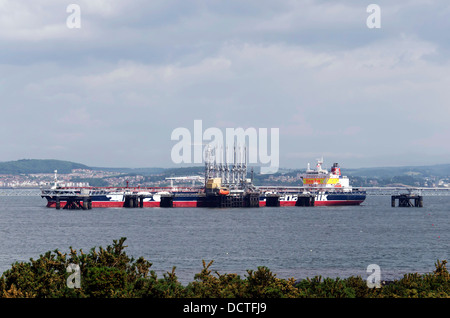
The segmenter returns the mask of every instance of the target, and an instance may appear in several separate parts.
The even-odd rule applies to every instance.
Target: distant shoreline
[[[0,187],[0,189],[9,189],[13,190],[24,189],[35,190],[39,190],[42,188],[38,187]]]

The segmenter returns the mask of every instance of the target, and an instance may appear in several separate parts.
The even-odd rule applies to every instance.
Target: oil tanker
[[[303,185],[296,187],[254,187],[251,179],[247,179],[246,165],[234,165],[230,170],[232,177],[225,177],[226,168],[214,167],[207,164],[205,175],[205,185],[194,187],[79,187],[65,187],[58,185],[57,176],[55,171],[55,185],[48,189],[42,189],[41,197],[47,199],[47,207],[66,207],[75,198],[88,197],[91,208],[154,207],[161,207],[166,198],[170,198],[170,207],[200,207],[211,206],[211,197],[215,202],[224,197],[232,199],[250,194],[259,201],[251,206],[268,206],[269,198],[276,198],[276,206],[297,206],[306,196],[310,200],[308,205],[321,206],[352,205],[360,205],[366,199],[366,192],[351,188],[348,177],[342,175],[338,164],[334,163],[330,172],[323,168],[323,159],[319,159],[316,165],[316,169],[310,169],[309,163],[305,173],[301,177]],[[132,198],[139,198],[139,201],[133,201]],[[234,175],[234,170],[239,172]],[[216,171],[222,171],[221,175]]]
[[[358,205],[365,201],[366,197],[366,192],[358,189],[353,189],[350,185],[349,178],[341,175],[341,171],[338,163],[334,163],[330,172],[323,168],[323,158],[317,160],[316,168],[312,169],[308,166],[305,173],[301,176],[303,184],[302,188],[282,189],[276,189],[274,193],[270,188],[266,188],[261,197],[261,206],[265,203],[267,194],[277,193],[281,194],[279,200],[281,206],[293,206],[298,204],[299,195],[309,195],[313,197],[314,206]]]

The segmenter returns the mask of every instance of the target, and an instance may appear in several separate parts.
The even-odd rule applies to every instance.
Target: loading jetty
[[[245,149],[235,149],[233,164],[218,163],[215,159],[211,159],[213,155],[212,151],[208,150],[205,162],[205,176],[200,179],[204,181],[203,186],[181,187],[173,187],[173,180],[178,178],[169,178],[171,182],[171,187],[128,187],[101,187],[88,187],[83,188],[65,187],[58,185],[57,172],[55,170],[55,182],[53,187],[49,189],[43,189],[41,196],[47,199],[47,207],[54,207],[58,209],[90,209],[96,207],[110,207],[133,208],[156,207],[168,208],[175,207],[208,207],[213,208],[260,207],[262,192],[253,185],[252,178],[247,178],[247,158]],[[191,180],[199,180],[198,175]]]
[[[56,170],[54,186],[50,188],[41,190],[41,197],[47,199],[47,207],[59,209],[79,209],[88,210],[94,208],[142,208],[153,207],[166,208],[189,207],[224,208],[247,208],[293,206],[304,207],[350,205],[359,205],[365,201],[367,195],[390,195],[392,207],[405,207],[423,207],[423,193],[443,195],[450,195],[450,188],[366,187],[353,188],[349,183],[349,179],[342,175],[338,164],[334,163],[329,172],[322,167],[323,159],[318,159],[315,169],[310,169],[309,165],[302,177],[302,186],[285,187],[281,186],[254,186],[253,181],[253,169],[248,179],[247,164],[245,152],[238,152],[234,148],[234,160],[232,164],[216,161],[216,157],[207,152],[204,177],[194,176],[192,180],[202,180],[203,185],[186,187],[178,187],[173,185],[173,180],[179,177],[171,178],[171,187],[128,187],[92,187],[65,187],[59,184]],[[190,178],[180,177],[186,180]]]

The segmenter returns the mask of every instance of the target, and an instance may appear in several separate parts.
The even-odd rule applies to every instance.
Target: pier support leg
[[[298,194],[297,196],[297,200],[295,204],[297,206],[302,206],[306,207],[315,206],[315,195],[311,194]]]
[[[280,206],[279,195],[270,195],[266,196],[266,207],[278,207]]]
[[[161,196],[160,203],[160,207],[173,207],[173,195],[163,195],[165,196]]]
[[[87,210],[88,208],[88,199],[86,198],[84,198],[82,202],[82,208],[83,210]]]

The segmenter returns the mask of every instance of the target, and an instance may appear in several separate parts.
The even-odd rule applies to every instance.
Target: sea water
[[[423,208],[411,207],[407,208],[393,207],[389,196],[369,196],[361,206],[319,207],[204,208],[95,208],[91,210],[58,210],[45,207],[47,201],[38,196],[2,196],[0,200],[0,274],[10,268],[14,262],[28,262],[30,258],[37,259],[41,254],[57,249],[64,253],[70,251],[69,247],[88,253],[92,248],[105,247],[125,236],[126,253],[136,259],[141,256],[152,263],[152,268],[160,277],[175,266],[175,272],[180,282],[185,285],[194,280],[194,275],[202,270],[202,262],[214,261],[210,269],[222,273],[237,273],[244,279],[248,270],[255,270],[260,266],[266,266],[280,278],[332,277],[369,276],[368,265],[375,264],[381,268],[381,280],[397,279],[410,272],[427,273],[434,271],[436,260],[449,259],[450,229],[450,197],[425,196]]]

